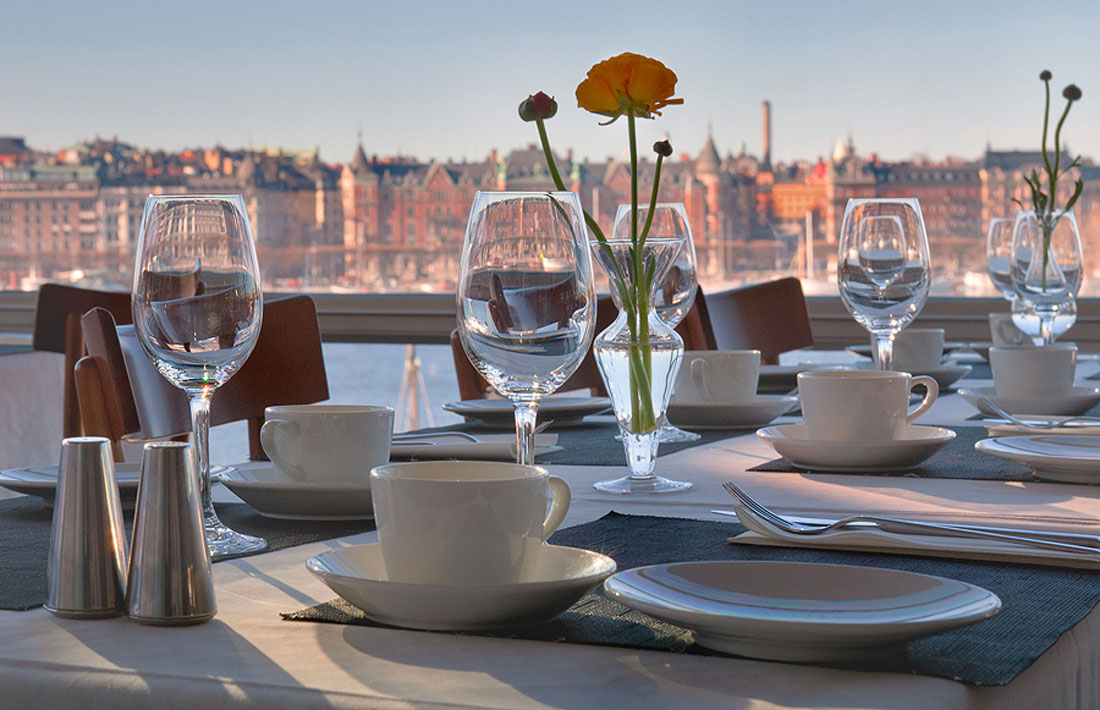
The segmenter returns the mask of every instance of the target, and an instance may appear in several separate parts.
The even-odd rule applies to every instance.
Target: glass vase
[[[1035,344],[1050,345],[1056,338],[1054,323],[1070,297],[1075,297],[1082,284],[1082,246],[1076,220],[1073,211],[1053,210],[1042,212],[1026,210],[1017,212],[1012,241],[1011,272],[1014,287],[1020,299],[1038,318],[1039,333]]]
[[[691,488],[691,482],[675,481],[654,474],[661,429],[683,353],[683,341],[677,333],[657,316],[654,300],[658,285],[683,244],[683,239],[647,239],[638,250],[629,239],[610,240],[592,245],[596,259],[610,279],[614,302],[620,310],[616,320],[596,338],[593,345],[595,357],[610,397],[619,427],[630,475],[598,482],[593,486],[599,491],[625,494],[677,492]]]

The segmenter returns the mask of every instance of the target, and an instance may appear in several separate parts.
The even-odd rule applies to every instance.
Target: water
[[[485,372],[486,379],[502,391],[511,393],[540,392],[545,395],[554,391],[572,374],[587,351],[587,342],[582,338],[583,327],[558,329],[543,333],[524,334],[516,336],[500,333],[486,336],[475,331],[469,331],[468,345],[477,366]]]
[[[324,343],[322,347],[330,393],[328,402],[336,404],[369,404],[390,406],[398,410],[398,398],[406,357],[406,346],[402,344]],[[418,345],[415,352],[421,363],[421,373],[430,401],[430,410],[437,426],[463,421],[461,417],[444,411],[440,405],[460,399],[450,345]],[[248,435],[246,422],[236,422],[212,428],[210,437],[211,461],[215,464],[248,460]],[[428,426],[425,403],[421,401],[420,426]],[[404,428],[398,420],[396,430]]]
[[[605,376],[620,425],[627,430],[632,430],[632,411],[631,407],[629,349],[612,349],[599,359]],[[678,367],[678,362],[682,356],[683,350],[680,343],[671,342],[657,342],[651,347],[652,373],[668,373],[667,380],[651,381],[651,392],[652,412],[657,416],[663,413],[668,403]]]

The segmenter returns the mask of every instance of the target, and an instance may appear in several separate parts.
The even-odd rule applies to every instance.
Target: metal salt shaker
[[[47,569],[48,590],[45,609],[59,616],[73,618],[100,618],[116,616],[124,612],[124,598],[126,587],[127,559],[119,494],[115,476],[111,440],[101,437],[70,437],[62,442]]]
[[[204,538],[197,468],[191,445],[186,442],[148,442],[144,447],[142,467],[134,522],[126,602],[127,614],[137,622],[156,625],[185,625],[206,622],[217,613],[211,574],[211,562]]]

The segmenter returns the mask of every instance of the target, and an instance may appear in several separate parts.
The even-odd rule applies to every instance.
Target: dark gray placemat
[[[585,425],[556,428],[551,431],[559,436],[557,445],[562,447],[561,451],[539,455],[535,463],[546,464],[616,466],[626,466],[626,460],[622,442],[614,438],[620,432],[616,424],[590,423]],[[696,446],[751,433],[752,430],[740,429],[736,430],[714,430],[698,432],[701,436],[699,440],[692,442],[661,443],[658,450],[658,457]],[[416,432],[426,434],[449,431],[460,431],[474,434],[485,433],[485,429],[468,423],[449,426],[421,429]],[[503,430],[494,430],[497,434]]]
[[[914,641],[902,654],[837,667],[886,672],[909,673],[952,679],[973,685],[1005,685],[1027,668],[1067,630],[1087,615],[1100,600],[1100,576],[1096,572],[1059,568],[853,552],[728,544],[727,538],[745,531],[740,524],[618,514],[614,512],[597,521],[559,531],[549,540],[556,544],[595,550],[615,558],[620,570],[653,564],[698,560],[767,560],[843,564],[892,569],[948,577],[986,588],[999,596],[1004,604],[999,615],[974,625]],[[599,587],[551,623],[533,627],[475,634],[534,640],[618,646],[710,655],[722,655],[693,645],[691,632],[656,620],[607,599]],[[336,600],[282,616],[286,619],[379,626],[346,602]]]
[[[19,354],[33,352],[33,347],[29,345],[7,344],[0,344],[0,355]]]
[[[850,475],[901,476],[958,479],[1012,481],[1038,480],[1031,473],[1028,467],[976,452],[973,444],[987,437],[986,428],[977,426],[954,427],[956,438],[920,465],[908,471],[878,472],[845,472],[811,471],[794,467],[786,458],[780,458],[752,467],[751,471],[838,473]]]
[[[971,379],[977,379],[988,380],[992,379],[991,365],[987,362],[966,362],[971,368],[970,372],[963,376],[962,380]]]
[[[47,592],[46,572],[53,511],[38,497],[24,496],[0,501],[0,609],[22,611],[39,606],[46,600]],[[264,538],[269,543],[266,552],[316,541],[346,536],[374,529],[374,520],[329,522],[276,520],[263,517],[247,504],[217,504],[216,508],[221,520],[233,530]],[[123,515],[128,540],[132,524],[132,512],[128,511]]]
[[[1100,417],[1100,403],[1083,414],[1083,416],[1087,416]],[[997,418],[986,415],[979,412],[967,418],[968,421],[980,421],[987,418]],[[1041,434],[1042,430],[1037,430],[1035,434]],[[1021,413],[1024,414],[1031,414],[1029,413]]]

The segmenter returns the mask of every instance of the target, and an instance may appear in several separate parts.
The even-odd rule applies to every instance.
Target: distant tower
[[[764,100],[762,106],[763,142],[763,152],[761,170],[771,171],[771,110],[770,101]]]

